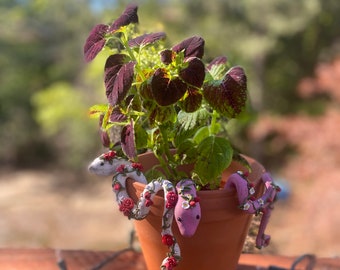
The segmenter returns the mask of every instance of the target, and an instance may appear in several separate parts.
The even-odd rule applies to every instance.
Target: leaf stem
[[[160,142],[161,148],[161,153],[166,156],[166,161],[163,157],[159,157],[163,160],[164,167],[165,166],[168,173],[168,177],[172,178],[170,179],[172,180],[177,179],[177,169],[172,166],[174,163],[174,158],[170,150],[167,132],[167,128],[165,128],[162,124],[159,128],[162,140],[161,144]]]
[[[130,57],[135,63],[136,61],[135,69],[140,77],[141,77],[142,81],[146,80],[146,79],[141,69],[140,68],[140,57],[137,59],[134,54],[130,47],[129,48],[128,39],[126,36],[126,34],[124,31],[123,34],[121,38],[121,41],[126,50]],[[139,53],[140,55],[140,52]]]
[[[216,110],[213,110],[212,114],[211,123],[209,127],[209,134],[210,136],[215,134],[214,130],[215,130],[216,123],[218,114]]]

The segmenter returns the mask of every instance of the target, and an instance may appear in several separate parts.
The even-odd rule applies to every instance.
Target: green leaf
[[[191,139],[195,133],[196,129],[186,130],[179,125],[177,125],[174,131],[174,134],[176,135],[173,136],[174,140],[174,144],[176,147],[176,148],[183,142],[188,139]]]
[[[158,107],[157,113],[155,119],[158,122],[164,124],[168,122],[174,122],[174,120],[176,116],[176,112],[172,106],[167,106],[163,107]]]
[[[147,180],[148,179],[149,182],[158,178],[163,178],[164,180],[165,176],[164,173],[161,172],[159,167],[153,167],[153,168],[145,172],[145,176]]]
[[[150,100],[144,100],[143,104],[143,108],[149,113],[149,122],[152,127],[155,124],[160,123],[164,124],[168,122],[174,122],[174,121],[176,117],[176,112],[172,106],[160,106],[152,101]]]
[[[209,75],[204,79],[209,80],[218,80],[222,79],[223,76],[227,70],[226,71],[227,65],[227,58],[223,56],[219,56],[212,60],[207,67],[208,72],[205,74]]]
[[[141,126],[137,124],[135,124],[135,137],[136,149],[142,149],[147,147],[148,138],[148,134],[146,130]]]
[[[200,123],[207,119],[209,117],[209,113],[204,109],[201,109],[194,112],[190,113],[189,113],[182,111],[181,110],[178,114],[178,121],[181,126],[184,130],[189,130],[194,128],[194,127],[198,126],[198,123]]]
[[[191,140],[189,138],[178,145],[176,155],[176,157],[179,161],[180,159],[180,164],[187,164],[194,163],[197,155],[196,146],[198,145],[196,144]]]
[[[108,109],[108,105],[106,104],[99,104],[92,106],[89,110],[89,114],[90,118],[94,118],[96,119],[100,117],[100,115],[102,115],[106,113]]]
[[[195,134],[193,138],[194,141],[198,144],[206,138],[209,137],[210,133],[209,131],[209,127],[207,126],[203,126],[205,127],[200,128]]]
[[[110,117],[112,113],[113,109],[114,108],[110,105],[108,105],[103,118],[102,121],[102,127],[103,129],[107,129],[107,126],[110,125]]]
[[[227,168],[230,164],[232,160],[233,154],[233,149],[230,143],[227,139],[221,137],[209,136],[200,143],[197,148],[197,161],[194,168],[194,172],[197,173],[203,185],[209,184],[214,186],[218,186],[220,177],[223,170]]]
[[[221,124],[218,122],[216,122],[212,125],[210,125],[210,129],[208,130],[210,130],[210,134],[219,134],[221,130]]]

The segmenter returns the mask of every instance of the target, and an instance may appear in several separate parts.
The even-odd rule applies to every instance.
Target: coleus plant
[[[84,48],[85,61],[90,62],[103,50],[109,54],[104,67],[104,80],[107,100],[106,104],[93,105],[90,109],[90,116],[99,119],[101,143],[129,160],[137,161],[139,154],[147,150],[152,150],[162,166],[165,177],[175,183],[184,177],[176,168],[183,164],[195,164],[190,178],[195,180],[198,186],[212,189],[219,186],[221,172],[229,166],[233,158],[241,158],[235,152],[220,122],[239,116],[245,110],[247,99],[247,84],[245,72],[240,66],[230,66],[226,57],[222,56],[216,58],[207,64],[203,60],[205,40],[198,36],[192,36],[175,45],[170,48],[166,47],[166,36],[164,32],[138,34],[138,6],[131,4],[125,10],[111,25],[99,24],[94,27],[87,38]],[[120,133],[119,139],[115,142],[112,130],[118,128]],[[176,154],[170,149],[176,149]]]

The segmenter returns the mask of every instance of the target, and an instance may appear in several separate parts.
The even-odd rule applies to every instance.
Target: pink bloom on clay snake
[[[169,246],[169,247],[173,245],[174,244],[174,240],[172,235],[168,234],[166,234],[162,236],[162,243],[165,245]]]
[[[177,260],[173,257],[169,257],[167,260],[167,261],[164,266],[166,266],[166,269],[170,270],[174,270],[172,269],[177,266]]]
[[[117,172],[122,173],[124,172],[125,166],[126,165],[122,164],[116,169]]]
[[[178,195],[175,192],[171,191],[166,195],[167,202],[166,205],[167,210],[168,209],[170,209],[175,207],[178,199]]]
[[[143,167],[141,163],[132,163],[131,166],[135,169],[140,171],[144,168]]]
[[[103,154],[103,159],[109,161],[115,158],[116,154],[114,151],[110,151],[110,152]]]
[[[151,194],[148,190],[146,193],[145,191],[144,198],[146,199],[150,199],[151,198]]]
[[[121,203],[119,207],[119,209],[122,213],[123,211],[124,216],[130,216],[131,212],[134,207],[134,201],[130,198],[124,198]]]
[[[120,182],[119,184],[118,182],[113,185],[113,189],[116,191],[119,191],[121,188]]]
[[[145,203],[145,206],[148,207],[152,206],[153,205],[153,201],[151,199],[147,199]]]

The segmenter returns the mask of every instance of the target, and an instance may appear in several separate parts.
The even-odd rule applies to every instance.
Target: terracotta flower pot
[[[173,222],[172,229],[181,250],[181,260],[175,270],[188,270],[192,269],[209,270],[229,270],[236,269],[239,257],[241,253],[251,220],[251,215],[246,213],[238,208],[238,201],[236,193],[222,190],[215,190],[213,191],[199,191],[198,196],[200,197],[201,211],[201,220],[197,230],[194,236],[190,238],[185,238],[179,234],[176,222]],[[160,266],[168,251],[167,247],[161,243],[161,220],[163,212],[164,201],[163,192],[159,192],[153,199],[154,202],[147,217],[143,220],[134,222],[135,227],[147,266],[149,270],[159,270]],[[252,168],[252,172],[249,175],[248,179],[254,183],[257,191],[257,195],[262,194],[264,187],[260,178],[264,171],[264,167],[253,159],[246,157]],[[127,181],[127,189],[130,196],[136,201],[139,197],[145,186],[146,185],[131,181]],[[143,165],[144,170],[148,170],[158,163],[157,159],[150,153],[141,155],[139,160]],[[230,166],[223,174],[223,181],[226,181],[229,175],[239,170],[246,171],[248,170],[238,163],[233,162]]]

